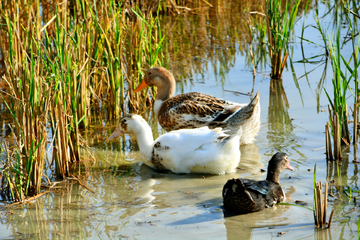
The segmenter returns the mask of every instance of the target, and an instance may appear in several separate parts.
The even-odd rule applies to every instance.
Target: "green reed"
[[[2,186],[4,197],[13,200],[22,200],[29,195],[35,195],[40,192],[40,187],[43,167],[46,154],[47,127],[43,120],[47,118],[49,114],[49,86],[41,84],[44,80],[43,73],[44,69],[41,66],[41,55],[36,46],[36,40],[39,35],[37,26],[40,26],[40,19],[35,17],[35,21],[20,22],[18,11],[9,11],[4,14],[4,20],[6,21],[7,41],[9,45],[9,51],[4,53],[6,71],[3,78],[7,83],[9,87],[10,102],[5,102],[14,120],[15,124],[12,130],[16,149],[9,153],[5,164],[5,172],[3,172]],[[37,17],[39,13],[35,10],[31,9],[29,13]],[[35,5],[39,5],[39,1],[35,1]],[[25,24],[29,28],[24,28]]]
[[[267,27],[268,47],[269,54],[271,61],[271,77],[275,79],[281,78],[283,70],[284,70],[289,53],[287,49],[291,34],[295,24],[296,16],[298,12],[298,8],[301,1],[300,0],[296,0],[289,14],[288,13],[290,6],[290,1],[286,1],[286,6],[283,12],[281,10],[281,0],[267,0],[266,3]]]
[[[354,132],[356,132],[358,104],[358,69],[360,64],[359,57],[359,45],[355,45],[356,40],[354,31],[353,30],[354,22],[353,24],[348,15],[347,19],[350,29],[350,37],[353,48],[353,53],[350,59],[345,59],[341,52],[342,47],[346,40],[341,38],[340,23],[340,17],[338,11],[336,14],[336,23],[335,36],[325,31],[327,34],[327,54],[332,67],[333,76],[332,81],[334,95],[331,98],[326,89],[324,89],[331,107],[330,116],[329,116],[331,129],[334,142],[334,159],[341,159],[340,152],[340,142],[348,145],[350,142],[350,133],[348,129],[348,113],[347,94],[348,90],[353,92],[354,101]],[[355,91],[354,93],[350,87],[353,83],[355,87]],[[354,140],[356,143],[356,133],[354,133]],[[350,14],[345,12],[345,16]],[[351,66],[351,62],[353,62],[353,66]],[[338,120],[336,120],[336,116],[338,116]]]
[[[350,2],[344,3],[346,21],[349,25],[349,29],[347,35],[351,39],[346,39],[345,41],[350,40],[353,52],[351,59],[353,63],[353,68],[346,61],[344,63],[349,72],[352,73],[352,78],[355,84],[355,90],[353,94],[354,96],[353,119],[353,144],[357,143],[358,137],[357,125],[358,123],[358,111],[360,102],[359,99],[359,81],[358,70],[360,63],[360,45],[359,30],[358,26],[359,16],[358,12],[356,13],[351,10]],[[352,15],[355,18],[351,18]],[[351,4],[355,4],[354,2]]]
[[[333,72],[333,79],[332,81],[334,94],[332,99],[326,90],[325,91],[331,106],[332,110],[339,114],[340,136],[344,136],[348,141],[349,139],[347,128],[347,98],[346,93],[349,88],[349,84],[351,80],[351,75],[349,79],[346,73],[342,67],[342,63],[347,64],[341,53],[340,30],[339,21],[337,21],[336,32],[335,38],[328,34],[328,41],[329,57]],[[333,123],[333,121],[330,122]]]
[[[324,79],[326,75],[326,69],[328,62],[331,64],[333,77],[332,75],[333,96],[331,97],[326,89],[324,89],[331,107],[329,107],[329,121],[326,125],[326,154],[328,160],[337,159],[341,159],[341,146],[344,145],[350,146],[350,132],[348,128],[349,119],[348,102],[349,96],[347,96],[348,91],[351,91],[354,98],[353,117],[353,129],[354,133],[353,139],[353,143],[357,143],[357,129],[359,101],[358,97],[359,93],[358,80],[358,70],[360,62],[359,55],[359,42],[357,26],[358,18],[351,18],[351,15],[355,13],[351,11],[350,2],[337,5],[325,14],[334,13],[335,33],[329,31],[320,24],[317,8],[315,11],[315,19],[316,25],[307,27],[312,27],[319,31],[324,46],[317,45],[323,48],[323,53],[303,60],[303,62],[325,62],[324,74],[320,79]],[[342,46],[348,43],[352,44],[353,53],[348,60],[344,56],[341,52]],[[349,26],[348,31],[343,39],[340,25],[344,22]],[[304,26],[301,40],[314,44],[312,41],[304,38],[304,32],[305,28]],[[334,148],[331,148],[331,136],[332,136]],[[351,85],[355,87],[354,92],[351,88]],[[320,60],[316,61],[314,60],[320,57]]]
[[[70,9],[68,1],[60,5],[55,4],[55,12],[49,16],[46,7],[40,17],[40,0],[30,3],[16,3],[7,11],[2,11],[6,24],[6,30],[3,29],[0,45],[6,65],[5,79],[9,89],[7,93],[11,98],[6,104],[16,124],[13,130],[15,151],[10,151],[2,172],[1,186],[5,197],[14,200],[20,200],[39,193],[46,159],[47,144],[51,144],[52,156],[51,162],[56,166],[53,177],[62,178],[69,176],[71,163],[81,161],[80,148],[83,144],[81,130],[89,126],[92,112],[97,109],[107,113],[109,119],[118,117],[121,111],[126,111],[125,106],[126,91],[131,92],[141,73],[141,66],[149,64],[161,64],[163,36],[159,33],[160,27],[159,22],[150,15],[149,20],[137,17],[133,23],[126,18],[125,7],[112,1],[108,3],[97,6],[85,1],[73,1]],[[27,9],[28,16],[20,16],[18,9]],[[130,104],[134,107],[140,98],[130,98]],[[130,42],[128,36],[133,36]]]
[[[109,5],[109,9],[101,9],[93,8],[89,5],[87,6],[91,15],[91,19],[88,20],[95,29],[95,33],[97,37],[96,44],[91,46],[92,48],[97,49],[100,53],[97,59],[102,63],[98,65],[105,66],[106,80],[108,86],[107,107],[106,106],[108,118],[118,118],[122,109],[124,109],[124,92],[125,92],[123,59],[124,51],[123,43],[124,35],[125,15],[121,7],[117,6],[115,2],[111,2]],[[104,18],[99,17],[99,11],[106,11]]]
[[[137,60],[133,62],[133,66],[128,66],[132,71],[132,79],[130,89],[130,94],[133,94],[132,90],[139,84],[142,78],[143,74],[142,70],[146,70],[152,67],[159,66],[164,66],[164,61],[163,42],[166,36],[162,36],[162,33],[160,23],[159,16],[155,17],[149,17],[149,19],[145,19],[145,15],[138,9],[131,9],[136,17],[136,23],[138,31],[134,33],[129,27],[127,30],[127,34],[131,40],[126,43],[126,49],[133,57],[133,59]],[[155,99],[155,89],[153,88],[150,95],[143,95],[143,93],[136,94],[136,96],[144,96],[146,97],[137,98],[137,103],[143,102],[142,103],[143,108],[147,106],[151,102],[151,98]],[[159,8],[157,13],[159,13],[160,8]]]

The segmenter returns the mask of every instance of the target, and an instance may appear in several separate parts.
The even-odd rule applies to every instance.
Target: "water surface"
[[[282,81],[270,81],[270,67],[265,63],[258,66],[255,82],[245,43],[247,38],[246,33],[242,36],[209,40],[212,30],[222,24],[213,14],[195,16],[166,17],[163,24],[174,24],[174,29],[183,29],[185,36],[174,45],[192,43],[190,50],[172,55],[169,68],[179,82],[176,93],[198,91],[236,102],[249,102],[251,97],[234,92],[248,93],[259,90],[261,98],[261,129],[254,144],[241,146],[241,160],[237,172],[220,176],[189,174],[158,173],[140,163],[136,141],[128,136],[111,143],[103,143],[109,130],[114,128],[116,121],[107,123],[107,130],[87,135],[87,140],[98,163],[89,163],[82,170],[82,180],[94,193],[70,179],[55,186],[52,191],[30,204],[1,209],[0,235],[2,239],[37,239],[41,238],[86,239],[265,239],[280,237],[291,239],[357,239],[358,210],[351,211],[354,206],[342,192],[349,186],[354,190],[358,190],[358,164],[351,161],[356,158],[351,150],[340,166],[326,162],[324,151],[325,138],[324,131],[328,116],[326,111],[328,102],[321,88],[322,84],[331,92],[331,73],[330,68],[324,83],[319,83],[324,69],[323,65],[315,66],[295,62],[302,59],[300,42],[296,37],[290,46],[293,65],[285,70]],[[298,200],[312,206],[312,196],[314,169],[315,163],[317,170],[316,179],[323,182],[328,181],[334,197],[330,197],[328,213],[336,209],[331,229],[317,230],[314,225],[312,212],[301,207],[280,205],[252,214],[233,216],[223,212],[221,193],[223,185],[230,178],[244,177],[259,180],[267,176],[260,169],[266,169],[268,161],[277,150],[288,153],[294,171],[284,170],[280,180],[287,197],[286,203],[294,203]],[[201,24],[209,25],[195,43],[187,32],[198,28]],[[157,136],[162,133],[150,108],[146,114]],[[309,56],[319,54],[322,49],[304,42],[304,52]],[[309,39],[320,42],[319,34],[312,28],[307,28],[306,35]],[[314,11],[309,11],[305,17],[306,24],[313,24]],[[331,16],[327,16],[322,22],[331,26]],[[295,35],[300,36],[301,20],[296,27]],[[351,52],[344,46],[344,53]],[[322,12],[327,10],[322,6]],[[205,49],[202,44],[208,44]]]

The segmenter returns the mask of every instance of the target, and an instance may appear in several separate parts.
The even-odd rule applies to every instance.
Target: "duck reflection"
[[[261,228],[265,226],[274,228],[280,226],[284,225],[289,220],[287,214],[285,214],[290,208],[290,206],[282,205],[276,205],[271,208],[267,208],[262,211],[246,214],[235,215],[224,211],[224,217],[225,221],[224,224],[226,228],[227,235],[227,239],[252,239],[254,233],[253,232],[254,229]],[[286,195],[290,194],[289,191],[286,191]]]

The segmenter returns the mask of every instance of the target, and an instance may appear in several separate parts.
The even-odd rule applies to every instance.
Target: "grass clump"
[[[35,195],[40,192],[40,186],[46,153],[47,125],[46,120],[50,113],[50,101],[51,91],[43,74],[44,69],[40,67],[41,59],[41,53],[37,47],[37,43],[34,36],[39,35],[36,26],[39,22],[27,22],[29,28],[22,30],[20,24],[17,11],[5,15],[6,27],[9,34],[6,42],[9,44],[9,51],[5,53],[6,57],[5,63],[6,69],[3,78],[8,85],[9,91],[10,101],[5,103],[14,119],[14,126],[12,129],[15,144],[15,148],[11,153],[8,152],[3,174],[2,188],[7,192],[10,193],[7,197],[12,200],[22,200],[29,195]]]
[[[341,52],[341,49],[346,40],[341,38],[339,13],[337,11],[336,16],[336,23],[335,36],[334,36],[326,31],[323,31],[327,33],[327,55],[332,67],[333,77],[332,81],[333,89],[333,96],[331,97],[326,89],[325,90],[331,109],[329,107],[329,114],[330,126],[334,144],[334,159],[341,159],[341,145],[349,146],[350,140],[350,132],[348,128],[349,121],[348,102],[347,104],[348,99],[347,92],[351,90],[350,86],[355,86],[355,90],[352,94],[354,101],[354,110],[353,114],[354,118],[354,142],[357,142],[357,114],[359,105],[358,100],[359,89],[358,88],[358,69],[360,64],[359,57],[359,46],[355,44],[355,35],[353,26],[348,13],[346,18],[350,27],[351,39],[353,50],[354,51],[350,59],[345,59]],[[328,159],[332,159],[331,154],[327,152]],[[330,145],[330,137],[326,136],[327,140]],[[331,134],[329,130],[327,134]],[[351,61],[353,64],[351,67]]]
[[[90,127],[92,114],[97,110],[106,113],[109,118],[116,118],[128,106],[136,109],[141,98],[130,93],[141,77],[141,66],[148,66],[162,63],[162,42],[165,37],[161,35],[159,21],[150,14],[148,20],[138,12],[133,20],[126,14],[131,8],[113,1],[99,5],[84,1],[65,2],[61,4],[55,3],[53,11],[42,2],[37,0],[32,2],[1,3],[7,7],[0,10],[6,26],[1,29],[0,48],[5,66],[3,78],[7,85],[5,93],[10,100],[4,100],[14,120],[12,130],[15,147],[8,147],[6,162],[3,167],[1,185],[3,197],[9,200],[22,201],[27,197],[39,194],[48,150],[51,150],[49,165],[54,172],[45,178],[65,178],[70,176],[70,164],[81,160],[80,149],[83,144],[81,130]]]
[[[282,0],[266,0],[267,30],[268,48],[271,64],[271,78],[275,79],[279,79],[282,77],[282,73],[285,67],[287,58],[289,54],[287,49],[291,34],[294,27],[299,5],[301,1],[300,0],[296,0],[289,14],[288,13],[290,6],[290,1],[286,1],[285,9],[283,12],[281,9]]]

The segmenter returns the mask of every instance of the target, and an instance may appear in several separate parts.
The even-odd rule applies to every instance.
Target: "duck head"
[[[282,170],[287,169],[293,171],[294,169],[290,164],[288,157],[286,153],[277,152],[277,153],[273,155],[273,156],[269,162],[268,167],[268,171],[266,180],[271,181],[277,183],[279,183],[279,177]]]
[[[173,96],[175,92],[175,81],[174,77],[171,72],[170,72],[166,69],[162,67],[157,67],[147,70],[141,84],[134,90],[135,93],[140,91],[145,88],[151,86],[156,86],[158,89],[158,94],[156,99],[166,100],[167,99]]]

